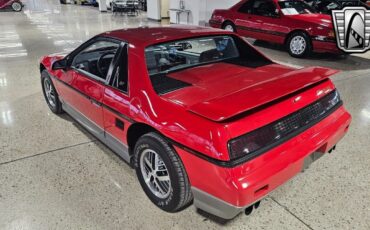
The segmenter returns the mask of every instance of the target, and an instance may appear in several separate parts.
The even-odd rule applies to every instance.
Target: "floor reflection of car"
[[[346,134],[352,118],[344,107],[337,89],[329,78],[338,71],[321,67],[295,68],[278,64],[263,55],[241,37],[232,32],[200,27],[168,26],[124,29],[103,33],[91,39],[67,55],[56,54],[43,57],[40,66],[42,88],[46,102],[52,112],[59,114],[65,111],[135,168],[138,180],[150,200],[161,209],[170,212],[180,211],[193,203],[198,208],[225,219],[231,219],[241,212],[250,213],[266,195],[295,176],[324,154],[332,151],[337,143]]]
[[[129,13],[133,14],[138,15],[139,3],[139,1],[129,0],[112,0],[111,7],[112,12],[116,12]]]
[[[345,7],[363,7],[367,9],[370,9],[370,8],[365,2],[358,0],[314,0],[312,1],[305,1],[309,4],[319,12],[322,13],[327,14],[331,14],[331,11],[334,10],[342,9]]]
[[[217,28],[221,28],[239,33],[244,36],[275,43],[284,44],[292,57],[302,57],[307,56],[312,52],[320,52],[341,53],[336,45],[331,16],[319,13],[305,2],[298,0],[243,0],[227,10],[215,10],[209,22],[210,26]]]
[[[100,5],[99,4],[97,0],[74,0],[74,4],[87,5],[92,5],[96,7]]]

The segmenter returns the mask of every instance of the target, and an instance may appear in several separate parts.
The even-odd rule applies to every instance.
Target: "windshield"
[[[233,38],[229,36],[216,36],[212,37],[205,37],[182,40],[147,47],[145,51],[146,57],[146,61],[149,74],[152,75],[163,73],[167,73],[173,71],[199,65],[206,63],[216,62],[224,60],[238,57],[239,53]]]
[[[279,5],[283,14],[286,15],[308,14],[310,14],[315,13],[315,10],[310,6],[304,2],[302,1],[281,1],[280,0]]]

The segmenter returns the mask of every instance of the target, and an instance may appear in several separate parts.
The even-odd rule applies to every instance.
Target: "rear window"
[[[177,70],[211,62],[215,62],[238,57],[239,53],[232,37],[228,36],[216,36],[214,37],[207,37],[184,40],[180,40],[172,42],[151,46],[145,50],[146,56],[147,67],[150,75]]]
[[[256,67],[271,63],[271,61],[267,59],[256,51],[256,50],[240,38],[228,35],[220,35],[216,36],[211,36],[178,40],[154,45],[150,46],[145,49],[145,54],[147,69],[149,73],[151,81],[155,90],[158,94],[162,94],[192,85],[184,81],[180,81],[172,78],[170,73],[211,63],[222,62],[250,67]]]

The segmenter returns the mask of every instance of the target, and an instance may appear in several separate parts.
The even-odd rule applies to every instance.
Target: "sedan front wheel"
[[[13,2],[11,6],[13,11],[19,12],[22,11],[23,6],[22,5],[20,2]]]
[[[287,47],[289,54],[293,57],[300,58],[305,57],[311,54],[312,50],[312,46],[311,41],[309,37],[306,33],[301,32],[298,32],[294,33],[288,38],[287,43]]]

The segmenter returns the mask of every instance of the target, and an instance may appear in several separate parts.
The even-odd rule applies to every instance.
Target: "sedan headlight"
[[[328,115],[342,103],[338,92],[335,90],[317,101],[287,116],[267,125],[257,129],[251,132],[236,138],[229,141],[228,146],[230,158],[232,160],[241,158],[244,161],[251,159],[291,138],[302,132],[320,121]]]

